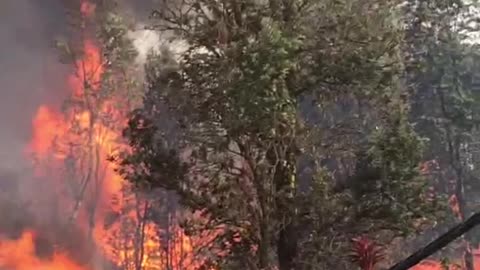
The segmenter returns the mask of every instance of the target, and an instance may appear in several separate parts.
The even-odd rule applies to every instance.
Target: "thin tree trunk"
[[[387,270],[407,270],[416,265],[422,261],[446,246],[469,231],[476,226],[480,225],[480,212],[476,213],[467,220],[457,225],[441,236],[430,243],[426,246],[418,250],[407,258],[391,267]]]
[[[276,194],[280,194],[285,191],[285,196],[279,196],[276,203],[279,213],[278,220],[283,222],[281,226],[276,244],[279,270],[291,270],[295,269],[295,261],[298,251],[298,239],[297,216],[297,210],[296,206],[297,202],[295,201],[297,185],[296,180],[296,167],[295,162],[296,158],[291,149],[287,149],[285,152],[285,159],[288,161],[286,165],[282,164],[278,165],[275,171],[274,179],[277,189]]]
[[[140,205],[140,200],[139,196],[135,196],[137,201],[136,210],[137,220],[137,224],[134,243],[135,243],[134,250],[134,258],[135,270],[141,270],[143,267],[143,259],[145,252],[145,243],[146,233],[145,231],[147,223],[147,217],[149,209],[149,204],[147,200],[143,205],[143,210]]]

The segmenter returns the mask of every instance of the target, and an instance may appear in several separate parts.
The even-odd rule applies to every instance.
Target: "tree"
[[[278,265],[280,270],[321,268],[305,261],[308,246],[315,246],[341,232],[346,237],[379,229],[402,233],[431,211],[418,170],[421,143],[407,121],[406,92],[399,80],[402,68],[398,57],[402,31],[395,23],[396,1],[253,1],[227,1],[219,2],[198,0],[179,3],[172,2],[153,14],[159,19],[158,29],[175,33],[187,46],[177,55],[166,49],[158,55],[151,56],[147,72],[148,87],[143,107],[133,113],[125,133],[133,151],[119,156],[120,173],[140,188],[163,188],[177,192],[182,204],[193,213],[184,226],[190,233],[209,231],[219,232],[209,249],[228,250],[227,254],[210,254],[212,263],[219,264],[225,262],[243,269],[270,269]],[[359,179],[338,194],[331,191],[335,181],[320,164],[330,159],[336,167],[342,157],[351,161],[366,159],[368,167],[378,171],[379,178]],[[297,163],[301,157],[312,159],[313,178],[306,181],[306,189],[301,191]],[[172,139],[163,132],[162,125],[173,120],[177,140],[172,145]],[[306,109],[322,115],[320,123],[309,121],[302,114]],[[346,120],[338,111],[342,105],[348,106],[355,116]],[[313,100],[314,108],[303,103],[308,99]],[[308,259],[318,258],[319,250]],[[333,224],[339,229],[330,229]]]
[[[108,200],[105,195],[110,193],[108,181],[114,177],[111,165],[107,163],[107,156],[121,147],[120,136],[126,114],[132,107],[139,92],[132,75],[136,72],[133,65],[136,55],[136,51],[127,35],[128,31],[123,21],[112,6],[112,1],[91,2],[87,1],[74,1],[68,5],[68,16],[71,28],[70,36],[57,42],[63,63],[71,65],[74,72],[69,81],[72,92],[64,104],[63,112],[65,129],[56,142],[55,152],[62,154],[62,166],[65,188],[73,205],[68,214],[68,226],[74,226],[80,213],[86,217],[87,238],[92,252],[98,248],[107,249],[103,244],[106,239],[99,239],[99,232],[104,230],[104,220],[99,220],[99,216],[103,216],[101,204]],[[136,254],[141,254],[144,248],[135,245]],[[136,242],[143,241],[143,234],[138,232]],[[137,207],[137,212],[144,212],[143,207]],[[136,257],[137,266],[139,259],[140,255]],[[143,224],[141,219],[138,224]],[[134,231],[139,231],[136,226]]]
[[[406,61],[412,66],[409,72],[411,82],[416,90],[414,107],[415,117],[419,124],[419,129],[430,141],[430,146],[427,152],[439,165],[441,172],[435,180],[437,188],[442,188],[441,192],[450,195],[454,214],[458,219],[463,220],[472,213],[469,203],[469,190],[475,178],[469,167],[471,163],[469,156],[471,142],[474,138],[477,114],[475,108],[478,103],[475,92],[474,81],[476,68],[471,64],[478,58],[475,46],[465,43],[472,30],[472,15],[468,11],[475,3],[465,3],[461,1],[453,1],[449,2],[439,1],[430,5],[422,4],[413,5],[410,12],[415,20],[410,29],[410,43],[412,47],[409,55],[415,60]],[[464,261],[467,269],[473,269],[473,258],[471,253],[472,237],[466,233],[464,247]],[[454,179],[453,186],[450,178]]]

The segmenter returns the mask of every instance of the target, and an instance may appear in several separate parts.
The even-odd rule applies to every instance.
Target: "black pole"
[[[430,243],[426,246],[418,250],[407,258],[391,267],[387,270],[407,270],[416,265],[433,254],[446,246],[473,228],[480,224],[480,212],[474,214],[467,220],[457,225],[441,236]]]

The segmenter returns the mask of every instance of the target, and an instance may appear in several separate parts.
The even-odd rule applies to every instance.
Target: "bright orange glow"
[[[62,112],[46,105],[40,106],[32,122],[32,137],[27,151],[35,154],[36,158],[56,168],[62,167],[69,157],[75,157],[74,164],[81,174],[80,179],[67,179],[55,173],[50,180],[66,187],[70,185],[75,186],[75,194],[71,196],[62,196],[58,198],[69,212],[79,211],[74,220],[86,234],[91,229],[94,243],[105,258],[126,270],[135,269],[135,263],[141,262],[142,269],[155,270],[175,269],[188,270],[195,269],[203,262],[195,255],[195,247],[210,241],[208,237],[193,239],[186,236],[182,229],[175,225],[170,228],[171,240],[168,246],[161,246],[158,233],[161,229],[152,222],[145,222],[142,215],[147,205],[142,199],[130,194],[126,195],[123,190],[129,187],[120,176],[116,174],[112,165],[106,161],[106,157],[114,153],[123,147],[120,133],[125,123],[125,111],[121,111],[114,105],[126,103],[118,96],[112,96],[98,102],[97,94],[102,91],[101,85],[104,68],[102,54],[94,39],[83,40],[83,55],[75,63],[75,72],[67,78],[71,99],[85,105]],[[35,236],[34,232],[26,231],[19,240],[0,240],[0,268],[4,267],[17,270],[102,270],[93,267],[80,266],[70,259],[68,254],[56,252],[51,260],[43,260],[36,256],[34,242]],[[439,262],[429,261],[411,269],[415,270],[442,270]],[[83,0],[80,9],[85,18],[95,14],[95,5]],[[111,222],[109,216],[111,211],[119,213],[123,215]],[[140,242],[134,238],[140,230],[144,235]],[[93,214],[85,205],[95,205],[95,210]],[[94,227],[90,229],[91,223],[89,215],[94,215]],[[476,268],[480,270],[480,260],[475,259]],[[85,184],[85,195],[80,191]],[[428,167],[422,167],[422,171],[426,173]],[[75,202],[79,196],[82,204]],[[115,197],[118,203],[111,203]],[[108,117],[108,121],[101,120]]]
[[[70,84],[74,94],[77,97],[81,98],[87,97],[85,91],[98,90],[103,72],[103,62],[98,48],[93,41],[89,40],[85,40],[83,48],[83,58],[76,61],[76,73],[71,75],[69,79]]]
[[[452,195],[449,199],[449,206],[451,207],[452,211],[457,218],[457,219],[462,220],[463,220],[463,216],[460,210],[460,206],[456,195]]]
[[[429,260],[425,260],[425,261],[418,265],[412,268],[412,270],[445,270],[438,261]],[[463,265],[461,261],[462,260],[455,260],[451,266],[450,266],[449,270],[461,270],[466,269],[461,265]],[[476,269],[480,269],[480,251],[475,251],[474,254],[474,268]]]
[[[107,94],[103,94],[102,81],[104,73],[103,54],[93,38],[86,38],[83,42],[83,53],[75,63],[75,71],[66,80],[69,89],[70,99],[76,105],[70,106],[63,112],[46,105],[40,106],[32,122],[32,137],[27,149],[29,154],[34,154],[41,168],[35,168],[56,185],[60,191],[70,187],[72,194],[57,193],[58,199],[65,208],[68,217],[93,241],[101,256],[126,270],[138,269],[135,264],[141,263],[143,269],[153,270],[176,269],[188,270],[197,268],[201,262],[194,254],[194,247],[203,241],[188,238],[180,228],[173,224],[170,230],[171,239],[167,247],[161,247],[159,236],[160,229],[154,222],[144,220],[144,210],[149,204],[132,192],[126,192],[128,185],[114,170],[113,166],[107,161],[107,157],[124,148],[121,138],[121,131],[127,121],[126,114],[130,108],[120,109],[118,104],[126,104],[120,89]],[[43,269],[48,270],[102,270],[92,266],[81,268],[74,263],[64,254],[56,253],[51,261],[42,260],[35,256],[33,241],[34,236],[33,232],[25,232],[21,239],[14,241],[2,241],[0,248],[0,267],[9,266],[17,270]],[[87,19],[95,14],[95,5],[85,0],[80,7],[82,15]],[[60,173],[67,170],[65,163],[76,173],[66,176]],[[111,212],[122,213],[112,221]],[[143,239],[137,238],[140,231]],[[42,166],[54,169],[43,169]]]
[[[95,5],[87,1],[82,1],[80,6],[80,10],[83,16],[87,17],[91,17],[94,14],[96,7]]]
[[[34,153],[43,157],[49,152],[53,142],[58,136],[62,137],[65,133],[67,129],[62,115],[56,112],[50,108],[46,106],[42,106],[38,108],[38,109],[35,117],[33,121],[33,139],[30,144],[28,150]]]
[[[63,254],[55,253],[50,260],[41,260],[35,255],[34,234],[33,232],[25,231],[19,240],[0,240],[0,266],[6,267],[7,269],[24,270],[79,270],[86,270],[86,269],[69,260],[69,258]]]

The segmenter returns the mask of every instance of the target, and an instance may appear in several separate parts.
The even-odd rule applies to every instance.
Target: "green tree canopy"
[[[299,1],[295,0],[245,1],[226,0],[221,2],[198,0],[167,4],[162,10],[154,12],[159,22],[157,26],[161,31],[171,31],[188,45],[178,52],[166,49],[151,55],[147,68],[148,87],[143,106],[133,113],[125,133],[133,150],[119,157],[120,173],[141,188],[164,188],[175,191],[185,206],[198,214],[189,216],[184,226],[192,233],[216,230],[222,231],[207,249],[212,252],[217,248],[229,252],[209,254],[212,264],[228,263],[243,269],[270,269],[278,264],[280,270],[301,269],[319,269],[334,264],[338,270],[338,254],[326,245],[339,235],[345,240],[354,235],[387,230],[395,234],[411,232],[419,221],[431,216],[435,201],[427,197],[424,182],[418,171],[422,143],[408,122],[408,92],[402,82],[403,70],[402,47],[405,33],[400,26],[401,16],[400,1]],[[345,176],[359,171],[373,170],[375,177],[339,177],[327,169],[326,162],[343,171]],[[302,159],[311,160],[311,176],[301,179],[298,170]],[[337,192],[333,187],[343,180],[347,188]],[[337,250],[345,250],[341,243]],[[308,115],[318,115],[315,120]]]

